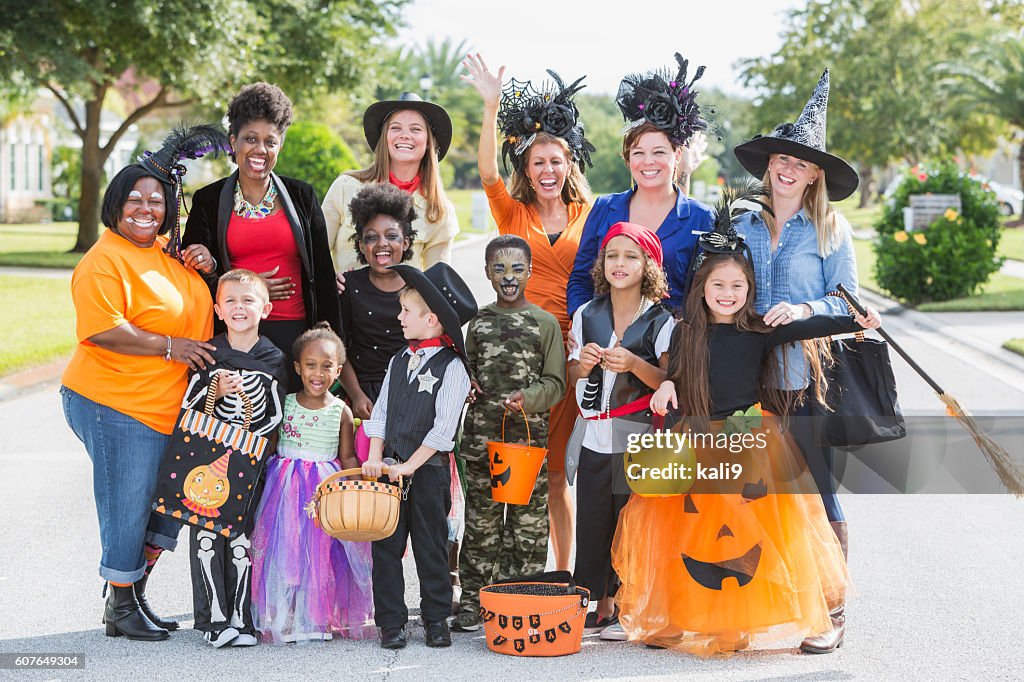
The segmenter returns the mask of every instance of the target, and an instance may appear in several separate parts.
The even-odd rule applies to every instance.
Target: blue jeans
[[[833,475],[834,455],[833,448],[819,445],[815,442],[813,425],[811,418],[820,414],[815,410],[814,397],[808,396],[803,404],[790,415],[795,418],[790,425],[790,432],[803,454],[807,465],[816,484],[828,518],[830,522],[846,521],[845,516],[840,503],[835,476]]]
[[[144,544],[148,543],[169,550],[175,550],[180,523],[150,512],[150,506],[163,456],[169,437],[118,411],[95,402],[62,385],[60,390],[65,418],[72,431],[82,441],[93,464],[93,484],[102,549],[99,573],[106,580],[118,583],[134,583],[143,576],[146,564],[143,552]]]

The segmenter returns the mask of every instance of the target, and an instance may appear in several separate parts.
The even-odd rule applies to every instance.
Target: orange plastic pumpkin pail
[[[527,436],[527,445],[505,442],[505,419],[508,414],[507,408],[502,420],[502,438],[500,442],[491,441],[487,442],[491,483],[492,500],[500,503],[524,505],[529,503],[537,478],[546,456],[547,448],[532,447],[526,413],[519,407],[526,424]]]

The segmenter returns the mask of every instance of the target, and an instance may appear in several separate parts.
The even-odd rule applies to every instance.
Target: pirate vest
[[[409,382],[409,363],[412,356],[403,351],[392,361],[388,392],[388,404],[385,427],[385,456],[392,456],[402,462],[407,461],[422,444],[424,438],[433,426],[436,415],[436,405],[441,383],[449,364],[460,361],[458,355],[452,348],[443,347],[422,364],[418,374]],[[440,466],[448,464],[448,453],[438,452],[428,460],[427,464]],[[436,379],[428,390],[420,390],[424,383],[418,379],[430,375]]]
[[[671,319],[671,313],[661,303],[653,305],[626,329],[620,345],[634,354],[642,361],[657,366],[659,359],[655,351],[655,342],[664,325]],[[607,345],[614,330],[614,321],[610,297],[603,296],[594,299],[581,313],[583,345],[593,342],[603,347]],[[612,409],[633,402],[650,394],[654,391],[631,372],[616,373],[608,407]],[[618,417],[632,421],[650,422],[651,410],[642,410],[635,413]],[[599,364],[593,370],[599,377],[604,375]],[[602,395],[599,389],[597,395]]]

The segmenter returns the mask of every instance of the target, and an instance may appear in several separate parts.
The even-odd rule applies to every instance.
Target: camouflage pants
[[[482,435],[472,435],[466,432],[462,445],[462,453],[466,460],[465,482],[466,486],[465,531],[459,563],[459,571],[462,588],[460,611],[476,614],[479,608],[479,589],[494,581],[544,571],[548,549],[548,515],[547,511],[548,483],[546,464],[542,466],[529,505],[509,505],[492,502],[486,443],[488,438]]]

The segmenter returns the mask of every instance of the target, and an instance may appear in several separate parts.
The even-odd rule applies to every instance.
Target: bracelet
[[[211,272],[203,274],[212,275],[216,274],[219,264],[215,257],[214,258],[211,254],[210,259],[213,266]]]
[[[163,359],[167,362],[171,362],[172,344],[172,339],[169,335],[165,337],[167,341],[166,350]]]

